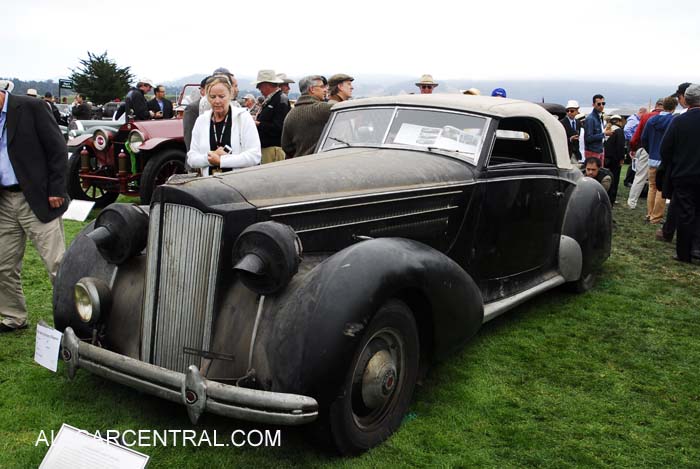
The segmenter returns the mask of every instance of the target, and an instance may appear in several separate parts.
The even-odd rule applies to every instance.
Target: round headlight
[[[88,291],[85,285],[79,283],[75,285],[74,293],[76,309],[81,320],[86,323],[90,322],[92,318],[93,312],[92,302]]]
[[[109,142],[109,137],[105,131],[101,130],[96,130],[93,136],[93,140],[95,149],[99,151],[104,151],[107,146]]]
[[[128,138],[128,142],[131,149],[134,153],[138,153],[139,147],[143,144],[144,140],[143,134],[137,130],[130,131]]]
[[[95,324],[108,312],[111,306],[111,294],[109,288],[105,282],[97,278],[89,277],[84,277],[77,282],[74,288],[74,296],[77,312],[81,321],[90,324]]]

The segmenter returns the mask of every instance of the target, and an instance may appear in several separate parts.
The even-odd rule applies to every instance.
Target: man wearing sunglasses
[[[426,74],[421,76],[419,81],[414,84],[420,89],[420,94],[432,94],[434,88],[436,88],[439,84],[433,80],[432,75]]]
[[[589,113],[584,122],[585,148],[585,157],[595,157],[599,159],[604,166],[604,143],[605,137],[610,135],[611,131],[606,131],[603,115],[605,104],[605,98],[600,94],[593,95],[593,110]]]

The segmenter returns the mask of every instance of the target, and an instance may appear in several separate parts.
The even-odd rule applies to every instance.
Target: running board
[[[561,275],[556,276],[530,289],[507,298],[489,303],[484,305],[484,311],[483,324],[499,316],[509,310],[519,305],[529,299],[546,291],[562,284],[566,282],[565,278]]]

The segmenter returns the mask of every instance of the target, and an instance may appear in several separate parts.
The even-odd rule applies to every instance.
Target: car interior
[[[555,164],[547,133],[540,122],[534,119],[523,117],[511,117],[500,120],[492,153],[488,163],[489,167],[506,164],[520,164],[524,163],[539,164]]]

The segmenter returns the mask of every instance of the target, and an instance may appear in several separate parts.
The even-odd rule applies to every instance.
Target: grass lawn
[[[643,224],[644,199],[634,211],[623,207],[628,191],[623,187],[614,211],[615,227],[612,252],[593,291],[576,296],[557,289],[537,298],[486,325],[462,351],[434,368],[417,393],[402,427],[388,442],[355,459],[343,459],[316,446],[304,429],[281,427],[281,447],[133,447],[151,456],[150,468],[277,467],[362,467],[598,468],[700,468],[700,267],[671,261],[675,245],[654,240],[655,226]],[[57,431],[64,422],[87,431],[191,429],[217,431],[220,441],[226,441],[234,430],[278,429],[206,415],[197,427],[192,427],[183,407],[143,395],[80,370],[73,382],[68,380],[62,363],[56,375],[33,362],[36,323],[41,319],[52,324],[50,284],[42,264],[32,247],[26,251],[23,276],[32,327],[24,332],[0,335],[0,468],[37,467],[47,451],[46,444],[35,445],[40,431]],[[83,224],[66,221],[67,239],[72,239]]]

